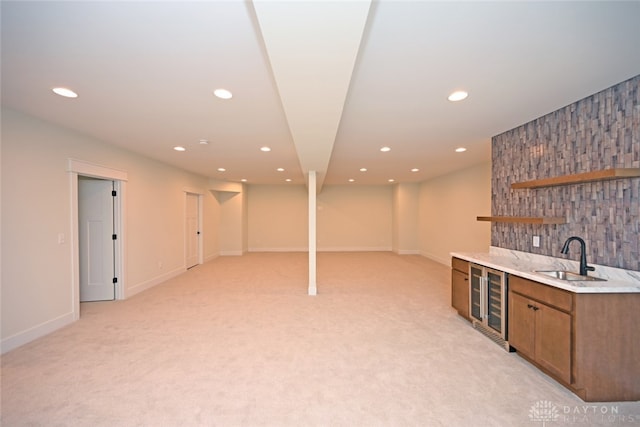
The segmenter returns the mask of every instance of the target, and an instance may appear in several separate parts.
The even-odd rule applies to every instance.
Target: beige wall
[[[391,250],[392,230],[392,186],[324,186],[317,198],[317,247],[318,251]],[[308,251],[308,194],[305,186],[273,185],[250,185],[248,192],[248,245],[250,251]]]
[[[423,182],[420,186],[419,197],[419,222],[420,254],[444,264],[450,265],[450,251],[488,251],[490,244],[490,223],[477,221],[476,216],[490,216],[491,210],[491,163],[487,162],[470,168]]]
[[[304,185],[248,185],[247,210],[248,251],[308,251],[308,199],[307,190]]]
[[[207,179],[183,171],[10,110],[2,110],[2,302],[2,346],[5,350],[70,322],[73,318],[72,284],[73,260],[71,240],[72,208],[70,175],[67,171],[68,159],[73,158],[127,173],[126,212],[125,261],[127,269],[124,279],[125,294],[130,294],[184,271],[185,188],[203,193],[203,243],[205,259],[215,257],[218,251],[217,219],[217,204],[207,187]],[[59,234],[65,235],[65,243],[58,244]]]
[[[348,251],[359,250],[368,251],[391,250],[392,244],[392,186],[346,186],[324,186],[322,190],[317,197],[317,245],[319,251]]]
[[[419,238],[418,233],[419,217],[418,213],[419,191],[419,184],[415,183],[406,183],[393,185],[393,251],[399,254],[419,254]]]

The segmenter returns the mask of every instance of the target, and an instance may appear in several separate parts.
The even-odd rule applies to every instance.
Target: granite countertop
[[[538,270],[568,270],[577,272],[578,268],[566,268],[566,265],[560,265],[552,259],[546,260],[533,260],[526,257],[519,257],[513,250],[514,254],[506,252],[497,254],[489,252],[452,252],[451,256],[475,263],[551,286],[576,293],[640,293],[640,284],[635,279],[639,272],[628,272],[629,280],[624,275],[609,275],[604,269],[596,268],[596,271],[588,274],[597,277],[606,278],[608,281],[568,281],[552,278],[543,274],[534,272]]]

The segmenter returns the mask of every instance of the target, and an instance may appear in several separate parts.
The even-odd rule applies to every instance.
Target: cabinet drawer
[[[512,292],[518,293],[532,299],[539,301],[567,312],[571,312],[573,307],[573,296],[570,292],[523,278],[517,276],[511,275],[509,279],[509,287]]]
[[[452,268],[468,275],[469,271],[469,262],[458,258],[453,257],[452,260]]]

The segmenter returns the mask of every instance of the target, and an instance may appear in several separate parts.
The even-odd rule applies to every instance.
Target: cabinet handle
[[[529,309],[533,309],[535,311],[539,310],[539,307],[537,307],[531,304],[527,304],[527,306]]]

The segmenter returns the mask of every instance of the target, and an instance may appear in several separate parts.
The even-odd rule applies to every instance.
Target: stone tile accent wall
[[[502,223],[492,223],[492,246],[557,257],[567,257],[559,252],[565,240],[571,236],[580,236],[587,242],[587,259],[589,263],[640,271],[640,177],[534,189],[511,190],[510,183],[613,168],[640,168],[640,75],[492,138],[492,216],[516,216],[565,217],[568,223],[560,225],[537,225]],[[570,248],[569,259],[578,259],[580,246],[574,242]],[[538,249],[532,246],[532,235],[541,235],[541,245]]]

